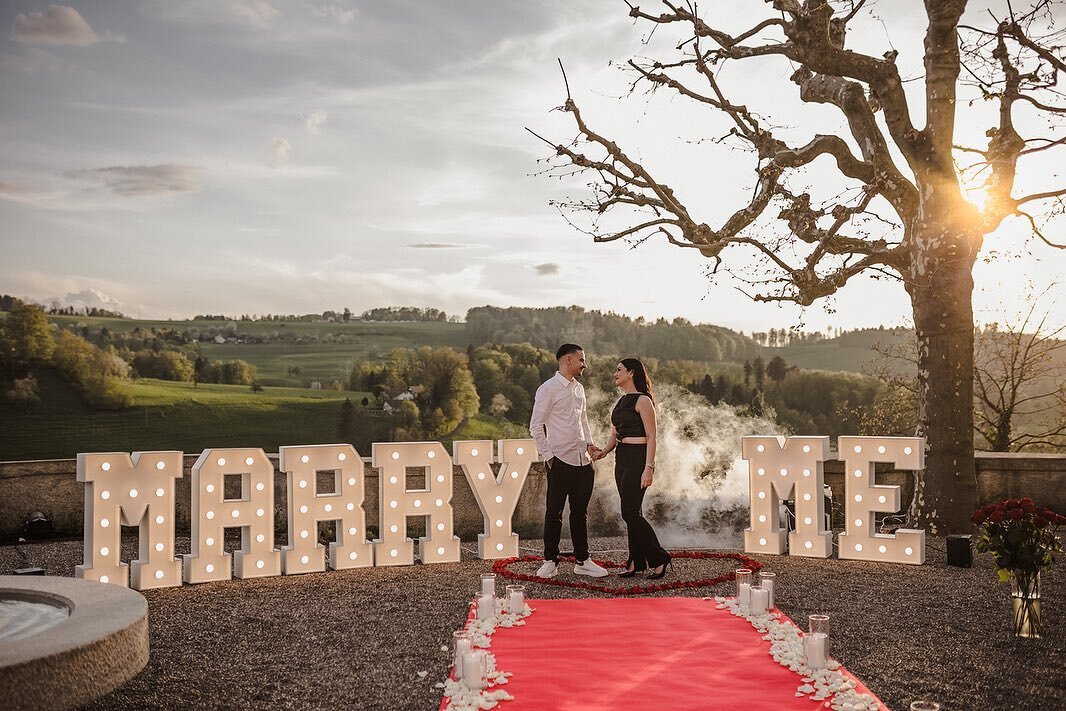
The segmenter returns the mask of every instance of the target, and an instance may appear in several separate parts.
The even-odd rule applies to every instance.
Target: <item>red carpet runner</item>
[[[770,645],[747,621],[715,608],[715,602],[691,598],[621,598],[613,599],[529,600],[534,612],[522,627],[496,629],[490,648],[499,669],[515,673],[504,688],[515,698],[496,707],[501,711],[607,711],[660,709],[665,710],[795,709],[823,711],[822,703],[794,696],[802,677],[774,662],[769,653]],[[856,680],[859,693],[872,693]]]

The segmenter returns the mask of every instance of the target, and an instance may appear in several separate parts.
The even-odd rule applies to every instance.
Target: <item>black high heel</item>
[[[647,569],[647,566],[637,568],[632,558],[626,562],[626,566],[627,570],[617,574],[617,577],[626,578],[630,578],[635,577],[637,573],[641,572]],[[628,569],[630,565],[634,566],[632,570]]]
[[[651,573],[646,576],[646,579],[650,579],[655,580],[664,578],[668,569],[672,570],[672,560],[669,560],[661,566],[662,570],[656,573]]]

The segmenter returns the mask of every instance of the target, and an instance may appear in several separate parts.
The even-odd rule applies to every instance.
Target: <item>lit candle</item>
[[[750,605],[752,614],[762,614],[767,611],[768,601],[768,591],[760,587],[754,587],[750,589]]]
[[[804,649],[806,660],[807,668],[811,670],[823,669],[827,667],[827,654],[826,649],[827,635],[823,633],[810,633],[804,636]]]
[[[484,667],[485,659],[483,651],[478,650],[464,653],[462,681],[464,685],[471,689],[483,689],[486,685],[484,675]]]
[[[484,594],[478,598],[477,609],[477,619],[482,620],[492,619],[495,615],[495,598],[490,594]]]
[[[486,573],[481,575],[481,594],[495,597],[496,593],[496,575],[492,573]]]

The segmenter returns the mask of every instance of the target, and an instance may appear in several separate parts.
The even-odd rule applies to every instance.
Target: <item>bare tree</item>
[[[1020,451],[1027,448],[1061,448],[1066,442],[1066,349],[1066,340],[1062,340],[1066,325],[1053,330],[1048,329],[1048,315],[1034,319],[1037,302],[1033,301],[1021,323],[989,327],[978,333],[976,340],[975,365],[975,427],[992,451]]]
[[[909,523],[937,533],[967,530],[976,495],[973,446],[973,361],[972,269],[986,237],[1011,215],[1022,216],[1046,243],[1035,208],[1052,204],[1061,208],[1065,188],[1014,196],[1018,161],[1033,153],[1063,146],[1066,136],[1020,137],[1014,123],[1019,107],[1055,118],[1066,111],[1055,83],[1066,71],[1051,12],[1061,0],[1042,0],[1017,15],[1006,0],[1001,16],[989,16],[989,29],[960,27],[967,0],[925,0],[924,89],[925,126],[913,124],[909,97],[896,63],[896,50],[877,58],[847,47],[849,23],[860,21],[866,0],[751,0],[751,15],[774,8],[745,31],[732,35],[710,24],[695,5],[666,1],[660,15],[629,5],[634,21],[662,33],[677,28],[682,36],[670,58],[629,60],[636,87],[670,91],[728,119],[732,127],[724,141],[741,145],[753,155],[755,185],[749,202],[712,227],[649,166],[591,126],[569,93],[560,109],[572,116],[578,135],[566,144],[552,142],[554,173],[591,175],[592,197],[555,203],[565,211],[590,213],[595,242],[660,238],[714,260],[713,275],[724,262],[728,272],[745,251],[757,255],[762,266],[732,273],[748,282],[753,299],[808,305],[833,293],[861,273],[898,279],[910,297],[916,330],[923,433],[927,438],[927,470],[919,475]],[[763,58],[778,58],[794,67],[791,79],[802,102],[836,107],[847,123],[847,133],[816,133],[805,145],[789,146],[771,120],[727,96],[719,77],[726,66]],[[956,98],[964,65],[967,76],[998,109],[998,124],[988,131],[986,147],[956,147],[955,130],[964,113]],[[825,201],[793,186],[794,178],[823,155],[835,164],[845,191]],[[959,171],[986,171],[988,196],[981,211],[967,200]],[[761,216],[777,217],[786,229],[776,238],[752,227]],[[889,215],[894,225],[877,234],[869,226],[885,219]],[[957,164],[957,156],[973,156],[973,167]],[[609,215],[623,227],[601,227]]]

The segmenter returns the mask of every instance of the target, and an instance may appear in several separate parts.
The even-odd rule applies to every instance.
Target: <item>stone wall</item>
[[[52,521],[57,536],[81,537],[83,529],[84,485],[76,481],[76,460],[41,460],[37,461],[0,462],[0,542],[12,542],[20,534],[24,522],[32,512],[39,511]],[[1002,498],[1028,496],[1061,512],[1066,512],[1066,455],[977,453],[978,502],[998,502]],[[540,538],[546,483],[543,465],[533,464],[513,519],[514,530],[524,538]],[[482,515],[459,467],[455,469],[453,503],[456,534],[466,541],[475,540],[483,525]],[[590,530],[598,536],[619,532],[618,503],[611,497],[596,497],[590,510]],[[191,467],[198,455],[188,455],[184,459],[185,475],[177,480],[176,525],[180,534],[189,531]],[[285,475],[275,472],[275,525],[280,541],[285,541],[287,526]],[[368,526],[376,528],[378,520],[378,492],[377,471],[367,464],[366,469],[366,506]],[[913,476],[905,472],[883,471],[878,467],[878,483],[902,486],[901,501],[909,502],[913,490]],[[843,462],[835,461],[825,462],[825,483],[833,488],[835,502],[842,503],[844,493]],[[833,526],[840,527],[843,523],[838,517]],[[276,465],[278,455],[270,455]]]

